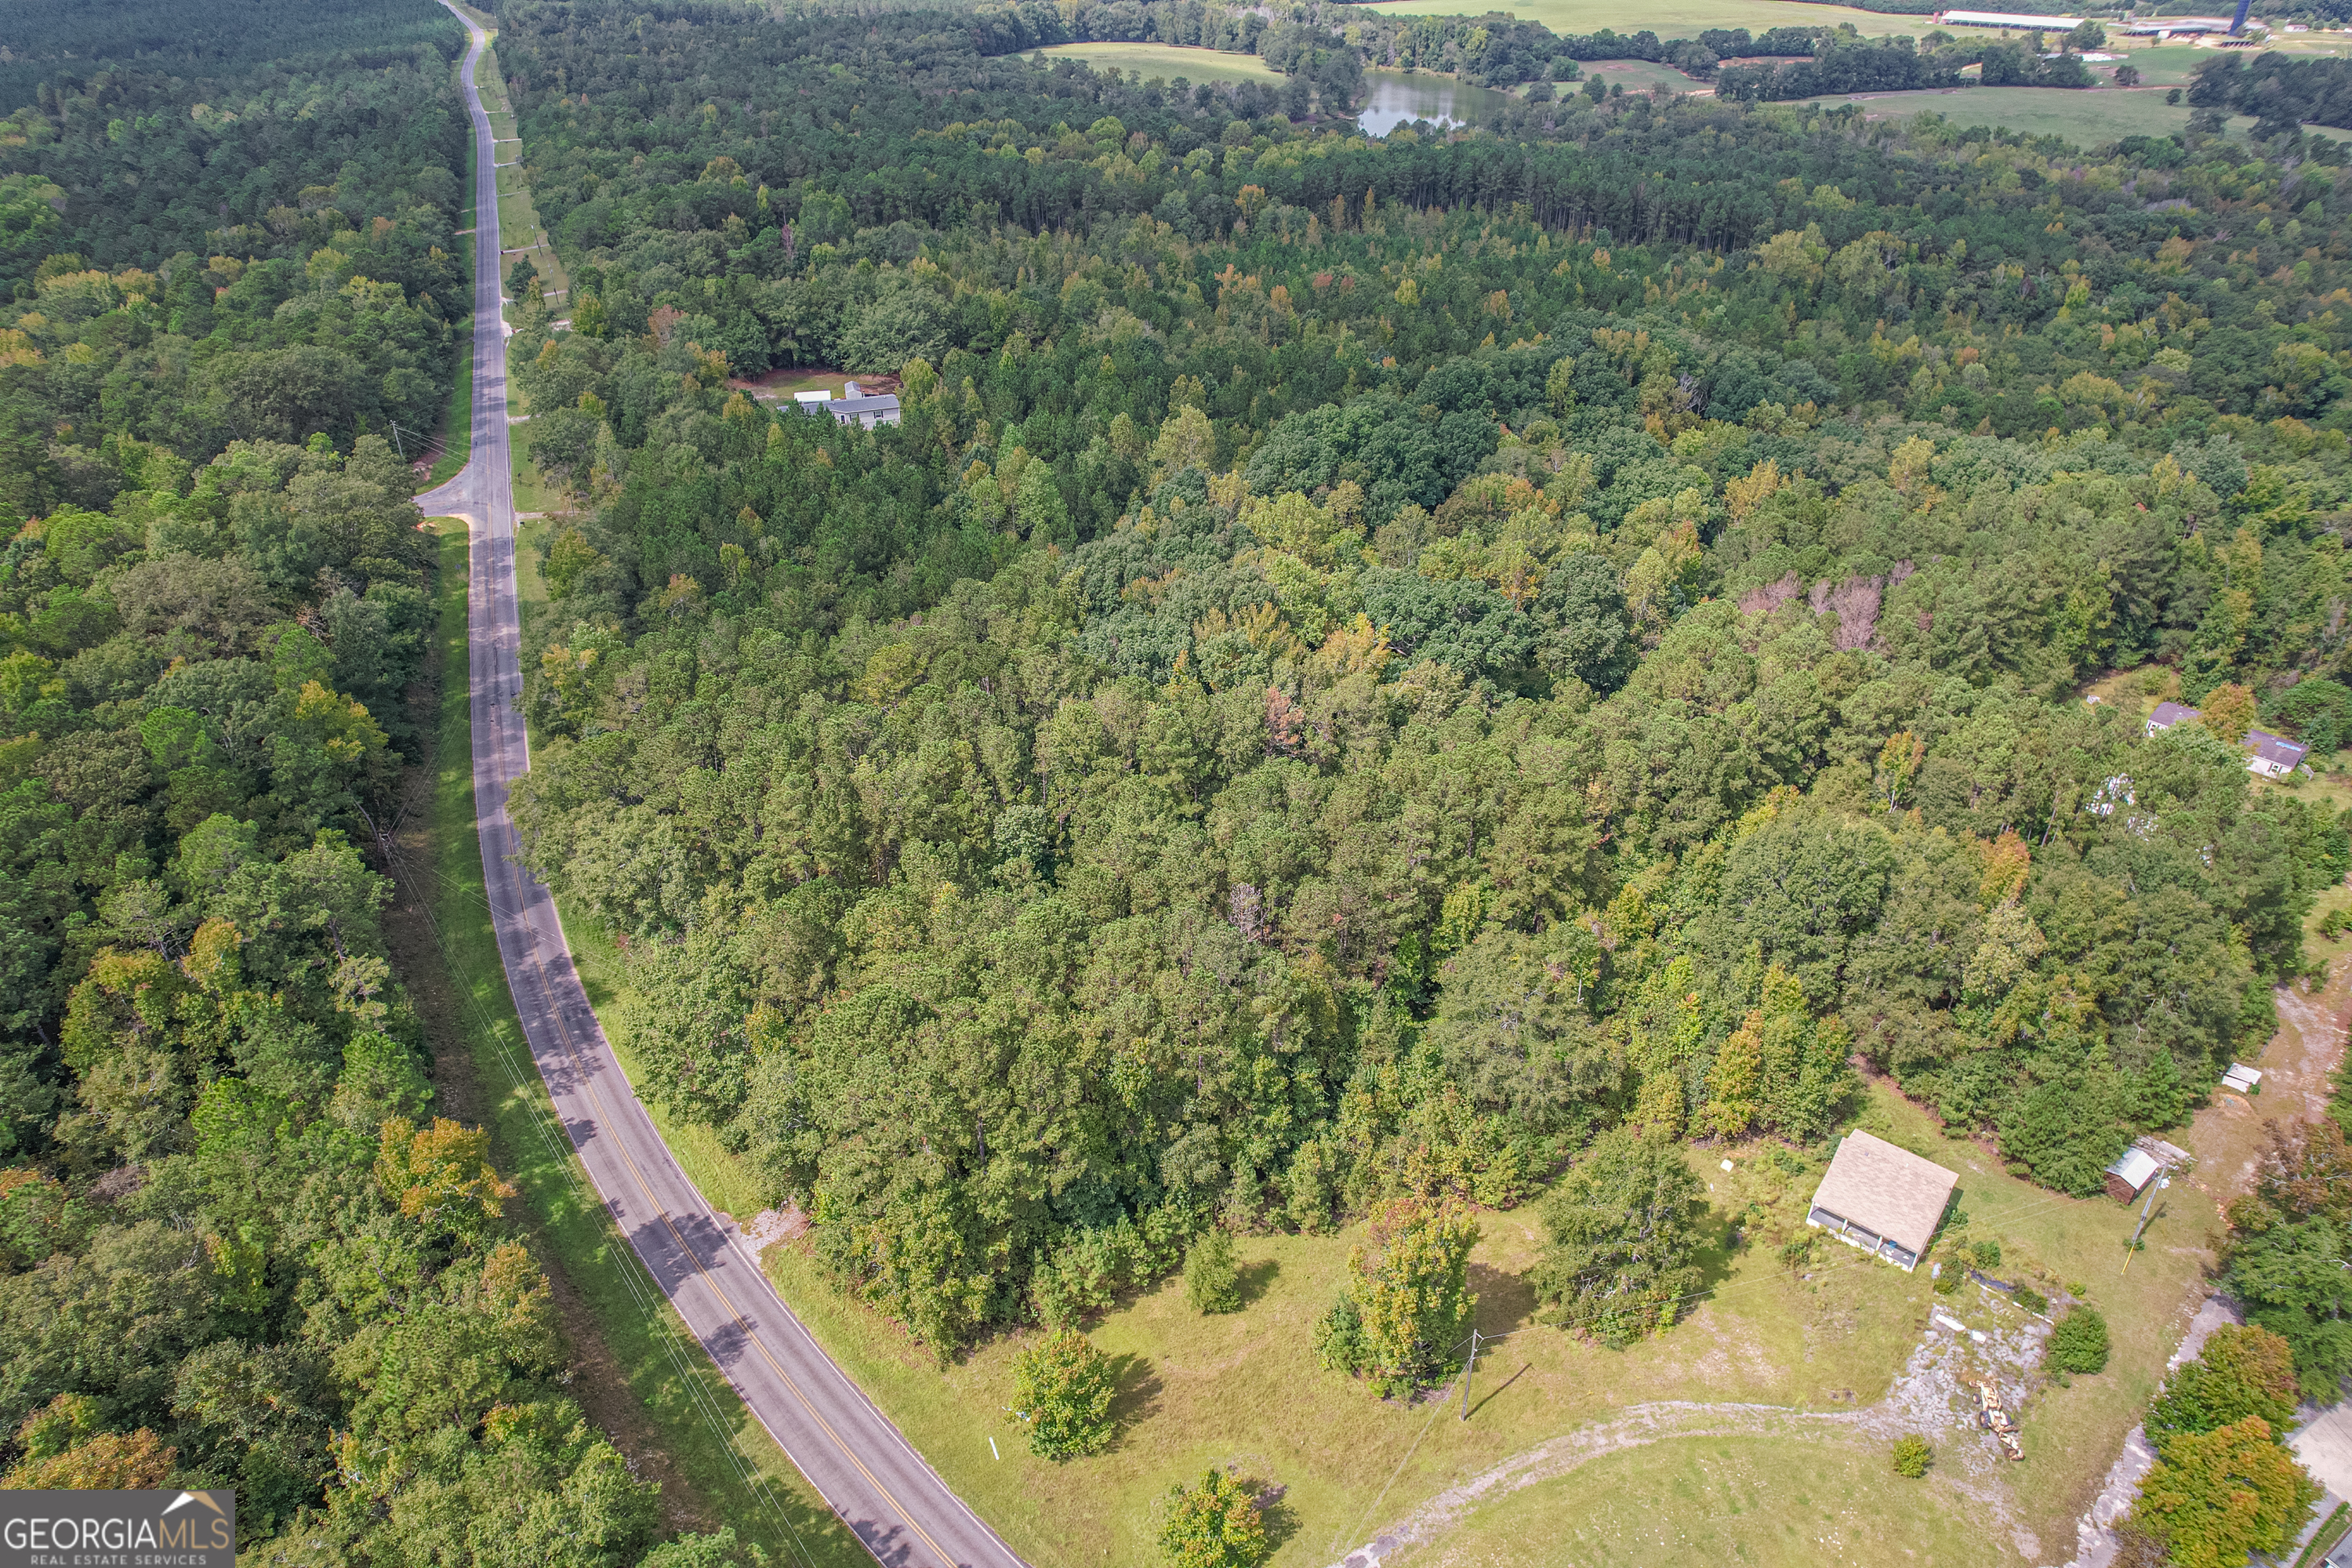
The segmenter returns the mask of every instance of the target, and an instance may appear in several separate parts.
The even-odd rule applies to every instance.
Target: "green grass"
[[[1627,93],[1647,92],[1661,85],[1675,92],[1711,91],[1711,87],[1669,66],[1645,61],[1583,62],[1585,76],[1597,78],[1610,85],[1622,85]],[[1556,90],[1564,96],[1581,89],[1581,81],[1575,84],[1559,84]]]
[[[1127,1426],[1119,1445],[1104,1457],[1050,1467],[1021,1452],[999,1412],[1010,1400],[1013,1335],[982,1346],[942,1371],[894,1325],[839,1295],[801,1244],[772,1247],[764,1259],[787,1300],[950,1481],[1037,1563],[1149,1563],[1151,1500],[1208,1462],[1232,1462],[1286,1489],[1283,1508],[1296,1530],[1275,1560],[1284,1565],[1327,1562],[1433,1495],[1546,1439],[1611,1419],[1625,1406],[1654,1401],[1746,1402],[1799,1411],[1852,1410],[1882,1398],[1927,1320],[1930,1282],[1825,1244],[1802,1279],[1777,1262],[1770,1226],[1794,1233],[1822,1166],[1785,1174],[1738,1149],[1728,1174],[1714,1163],[1725,1151],[1692,1151],[1693,1164],[1711,1184],[1714,1234],[1753,1203],[1765,1215],[1755,1246],[1704,1258],[1711,1294],[1671,1334],[1621,1352],[1598,1349],[1537,1324],[1522,1278],[1539,1249],[1540,1226],[1531,1207],[1489,1215],[1471,1268],[1482,1332],[1510,1335],[1483,1361],[1470,1423],[1377,1400],[1314,1363],[1310,1327],[1336,1293],[1355,1236],[1244,1237],[1237,1244],[1252,1300],[1234,1316],[1202,1320],[1186,1308],[1180,1281],[1169,1280],[1113,1309],[1089,1332],[1122,1367]],[[2176,1217],[2159,1223],[2126,1289],[2117,1273],[2132,1215],[2116,1204],[2063,1198],[2009,1176],[1976,1144],[1944,1140],[1921,1113],[1881,1089],[1870,1097],[1869,1124],[1958,1171],[1978,1233],[2001,1238],[2011,1276],[2035,1266],[2085,1286],[2109,1318],[2116,1346],[2113,1372],[2047,1393],[2031,1408],[2027,1429],[2047,1496],[2026,1494],[2027,1512],[2057,1521],[2077,1490],[2093,1487],[2139,1413],[2170,1349],[2171,1310],[2197,1281],[2196,1236]],[[1980,1529],[1975,1512],[1947,1488],[1895,1491],[1916,1517],[1863,1552],[1865,1561],[1947,1547]],[[1853,1491],[1884,1455],[1849,1456],[1838,1431],[1813,1428],[1756,1455],[1777,1489],[1856,1463]],[[1522,1530],[1506,1521],[1470,1561],[1557,1562],[1549,1524]],[[1669,1487],[1642,1505],[1703,1543],[1717,1505],[1696,1492]],[[1627,1500],[1642,1499],[1647,1481],[1627,1480]],[[1744,1560],[1653,1555],[1642,1561]],[[1690,1466],[1689,1456],[1640,1463]]]
[[[2116,50],[2112,46],[2107,52],[2126,52],[2128,62],[2139,70],[2145,86],[2164,89],[2188,85],[2199,66],[2215,58],[2215,51],[2187,46],[2167,44]]]
[[[1538,1560],[1531,1547],[1540,1542],[1540,1561],[1591,1568],[1648,1568],[1656,1563],[1737,1563],[1759,1568],[1814,1568],[1822,1563],[1914,1564],[1917,1568],[1957,1568],[2004,1560],[2007,1549],[1970,1498],[1932,1471],[1925,1480],[1907,1480],[1892,1474],[1885,1441],[1863,1438],[1791,1444],[1762,1436],[1685,1437],[1604,1457],[1479,1509],[1447,1538],[1390,1561],[1423,1568]]]
[[[462,318],[454,329],[460,334],[453,383],[437,437],[444,449],[434,462],[429,477],[417,486],[418,491],[443,484],[464,468],[470,455],[474,342],[471,317]],[[467,269],[470,274],[471,238],[466,242],[468,254]]]
[[[1608,0],[1522,0],[1508,9],[1518,18],[1540,23],[1559,34],[1591,34],[1605,26],[1625,35],[1646,28],[1663,38],[1692,37],[1707,28],[1746,27],[1755,34],[1778,26],[1827,27],[1851,21],[1864,35],[1923,34],[1934,27],[1933,17],[1882,15],[1843,6],[1801,4],[1791,0],[1664,0],[1632,12]],[[1481,0],[1387,0],[1363,8],[1393,15],[1480,15],[1492,8]]]
[[[562,498],[560,491],[541,475],[530,457],[532,426],[528,420],[509,426],[509,439],[513,475],[513,503],[518,513],[543,514],[558,510]]]
[[[1995,87],[1861,95],[1825,95],[1809,101],[1832,107],[1859,101],[1866,118],[1896,118],[1922,112],[1938,113],[1958,127],[1985,125],[2032,135],[2057,135],[2079,145],[2093,146],[2134,134],[2163,135],[2185,129],[2191,110],[2185,106],[2167,106],[2162,92],[2154,90],[2075,89]]]
[[[1141,43],[1083,43],[1050,47],[1040,52],[1050,58],[1081,59],[1096,70],[1141,71],[1146,77],[1185,77],[1192,82],[1278,81],[1284,79],[1255,56],[1206,49]]]
[[[2352,1505],[2340,1503],[2324,1522],[2297,1559],[2296,1568],[2306,1568],[2337,1543],[2352,1527]]]
[[[467,535],[461,524],[444,524],[436,653],[442,678],[420,829],[407,836],[400,897],[429,956],[437,950],[439,973],[404,967],[445,1064],[444,1106],[488,1124],[499,1163],[521,1191],[525,1223],[558,1275],[575,1350],[576,1394],[641,1468],[667,1482],[673,1522],[708,1530],[726,1522],[761,1544],[774,1562],[815,1568],[855,1568],[872,1560],[816,1498],[706,1358],[616,1232],[564,1137],[521,1039],[490,923],[474,824],[467,668]]]

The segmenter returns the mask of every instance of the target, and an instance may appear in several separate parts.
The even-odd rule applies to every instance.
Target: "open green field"
[[[1184,77],[1192,82],[1279,81],[1285,79],[1253,55],[1145,43],[1080,43],[1050,47],[1039,52],[1049,58],[1079,59],[1097,70],[1140,71],[1147,77]]]
[[[1622,84],[1626,93],[1647,92],[1662,86],[1676,93],[1712,92],[1712,86],[1690,77],[1670,66],[1646,61],[1583,62],[1584,74],[1613,86]],[[1580,89],[1581,84],[1560,84],[1558,89],[1562,97]]]
[[[1522,0],[1508,8],[1515,16],[1540,23],[1559,34],[1591,34],[1605,26],[1624,34],[1647,28],[1664,38],[1689,37],[1707,28],[1745,27],[1756,33],[1778,26],[1832,26],[1850,21],[1864,35],[1924,34],[1934,26],[1933,17],[1883,15],[1843,6],[1797,3],[1793,0],[1663,0],[1631,12],[1603,0]],[[1394,15],[1479,15],[1491,7],[1472,0],[1385,0],[1362,8]]]
[[[817,1568],[851,1568],[872,1561],[811,1490],[714,1369],[654,1286],[597,1201],[554,1116],[515,1018],[489,918],[474,824],[467,659],[467,535],[462,522],[442,521],[435,657],[439,678],[438,709],[423,716],[434,742],[393,836],[398,892],[384,924],[434,1050],[436,1111],[490,1128],[498,1167],[521,1189],[523,1226],[546,1262],[578,1370],[573,1392],[641,1474],[662,1483],[666,1519],[673,1528],[712,1531],[727,1523],[767,1550],[771,1560]]]
[[[519,515],[547,514],[557,510],[562,499],[556,488],[541,475],[530,457],[531,425],[527,419],[509,426],[509,440],[513,468],[513,501]]]
[[[2168,106],[2160,89],[2075,89],[1995,87],[1859,95],[1827,95],[1806,101],[1831,107],[1858,102],[1868,118],[1896,118],[1922,112],[1937,112],[1957,126],[1986,125],[2032,135],[2055,135],[2086,147],[2136,134],[2164,135],[2185,129],[2191,112],[2186,105]]]
[[[2140,71],[2145,87],[2165,89],[2185,85],[2192,79],[2198,67],[2215,57],[2215,51],[2187,46],[2169,44],[2139,47],[2111,46],[2107,52],[2126,53],[2129,63]]]
[[[2002,87],[1957,89],[1860,95],[1827,95],[1806,100],[1827,107],[1858,104],[1867,119],[1898,118],[1924,112],[1938,113],[1957,127],[1990,126],[2033,136],[2057,136],[2087,149],[2130,135],[2168,135],[2186,129],[2191,111],[2186,105],[2167,105],[2162,89],[2071,89]],[[2228,123],[2227,133],[2242,139],[2256,123],[2252,117],[2234,116]],[[2352,132],[2312,125],[2305,132],[2336,140],[2352,139]]]
[[[417,491],[438,486],[453,477],[466,465],[470,454],[474,343],[471,315],[460,319],[455,330],[460,334],[451,392],[436,435],[441,447],[427,478],[416,483]],[[467,268],[470,272],[472,240],[465,240]]]
[[[1801,1469],[1778,1439],[1728,1435],[1646,1447],[1598,1458],[1568,1476],[1543,1481],[1475,1511],[1449,1540],[1392,1561],[1417,1568],[1450,1568],[1519,1560],[1528,1542],[1544,1542],[1550,1560],[1587,1568],[1647,1568],[1655,1563],[1737,1563],[1759,1568],[1814,1568],[1824,1563],[1912,1564],[1918,1568],[1955,1568],[1997,1561],[2000,1553],[1969,1497],[1941,1473],[1911,1481],[1892,1474],[1884,1441],[1805,1445]]]

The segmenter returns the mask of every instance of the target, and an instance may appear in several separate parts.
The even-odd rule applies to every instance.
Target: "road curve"
[[[493,132],[474,79],[488,36],[453,7],[471,38],[461,72],[476,140],[475,375],[470,464],[451,481],[417,498],[427,515],[462,516],[469,523],[469,679],[478,828],[493,921],[517,1014],[554,1107],[602,1200],[659,1287],[751,1410],[808,1480],[880,1562],[896,1568],[1024,1568],[1019,1558],[943,1482],[787,1310],[740,1239],[687,1178],[635,1098],[583,993],[551,895],[518,864],[519,840],[505,805],[510,784],[529,769],[528,741],[519,710],[522,691]]]

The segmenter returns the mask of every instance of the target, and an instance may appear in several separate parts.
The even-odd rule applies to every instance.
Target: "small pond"
[[[1423,72],[1408,73],[1391,69],[1368,69],[1363,73],[1370,98],[1358,118],[1360,128],[1370,136],[1381,137],[1399,125],[1423,120],[1443,128],[1467,123],[1474,116],[1494,110],[1508,100],[1506,93],[1462,83],[1448,77]]]

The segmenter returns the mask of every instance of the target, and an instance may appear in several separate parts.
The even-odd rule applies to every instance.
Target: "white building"
[[[1953,10],[1937,13],[1933,19],[1939,26],[1998,28],[2021,31],[2066,32],[2080,25],[2083,18],[2072,16],[2051,16],[1984,11]]]
[[[2286,777],[2305,763],[2309,750],[2305,745],[2257,729],[2249,730],[2242,743],[2250,754],[2247,770],[2263,777],[2275,780]],[[2145,731],[2151,738],[2176,724],[2201,719],[2201,711],[2171,700],[2159,703],[2147,719]]]

